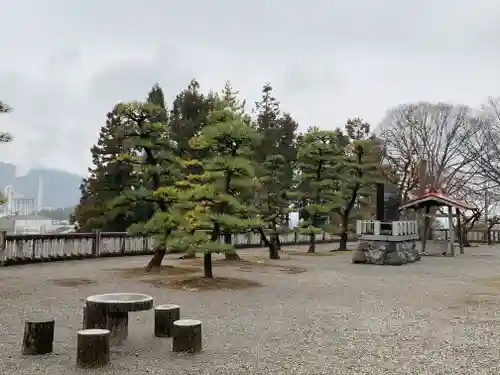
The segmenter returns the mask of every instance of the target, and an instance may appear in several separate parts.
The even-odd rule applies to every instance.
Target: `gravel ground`
[[[82,322],[81,309],[85,297],[91,294],[121,291],[146,293],[154,296],[156,304],[179,303],[183,317],[203,320],[204,352],[195,356],[171,353],[171,339],[157,339],[152,336],[153,311],[131,315],[128,344],[121,348],[113,348],[111,363],[108,368],[90,373],[104,374],[215,374],[219,375],[258,374],[357,374],[496,374],[500,372],[500,313],[498,307],[500,296],[500,248],[483,246],[465,250],[469,253],[453,258],[425,257],[421,262],[400,267],[355,265],[350,263],[351,254],[344,253],[333,256],[299,256],[284,252],[279,264],[305,267],[307,273],[283,274],[273,267],[253,267],[251,271],[234,267],[215,267],[215,276],[228,276],[259,280],[264,286],[238,291],[209,291],[201,292],[161,289],[135,279],[125,279],[109,268],[143,265],[148,259],[143,257],[116,258],[28,265],[0,269],[0,374],[44,374],[61,375],[89,373],[75,369],[76,333]],[[20,353],[24,318],[30,311],[48,311],[56,318],[55,353],[47,356],[23,357]],[[82,278],[94,280],[94,284],[71,287],[56,286],[51,280],[57,278]],[[265,257],[265,252],[260,250],[240,251],[245,258]],[[167,260],[172,265],[187,261]]]

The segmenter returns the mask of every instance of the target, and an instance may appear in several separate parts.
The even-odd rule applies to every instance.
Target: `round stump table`
[[[84,324],[84,329],[106,329],[110,331],[110,345],[122,345],[126,340],[128,336],[128,316],[129,312],[147,311],[153,308],[153,297],[144,294],[130,293],[112,293],[89,296],[86,300],[86,316]]]

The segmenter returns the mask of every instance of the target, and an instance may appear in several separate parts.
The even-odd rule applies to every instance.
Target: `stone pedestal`
[[[418,261],[421,257],[416,247],[416,241],[400,241],[402,242],[392,241],[362,240],[359,241],[357,250],[353,255],[353,263],[359,263],[381,265],[401,265]]]
[[[36,314],[26,319],[23,341],[23,354],[30,355],[38,355],[52,353],[53,349],[54,333],[54,329],[55,323],[54,319],[43,314]]]
[[[194,353],[202,351],[202,325],[201,321],[197,320],[179,320],[174,322],[173,333],[173,352],[185,352]]]
[[[155,307],[155,311],[154,332],[156,337],[172,337],[173,331],[174,322],[180,320],[180,306],[171,304],[162,305]]]
[[[77,332],[77,358],[76,363],[78,367],[85,368],[94,368],[106,366],[109,362],[109,339],[110,331],[105,329],[88,329]]]

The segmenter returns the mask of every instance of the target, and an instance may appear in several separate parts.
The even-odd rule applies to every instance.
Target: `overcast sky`
[[[228,78],[249,102],[257,100],[263,83],[270,80],[284,110],[291,112],[304,130],[313,124],[330,130],[344,123],[347,117],[359,116],[376,125],[388,108],[407,101],[449,101],[478,106],[490,96],[500,95],[500,49],[497,44],[500,33],[500,2],[496,0],[312,0],[304,1],[266,0],[194,0],[190,1],[152,0],[135,1],[129,0],[0,0],[0,98],[15,108],[12,114],[0,116],[0,129],[13,132],[15,143],[0,148],[0,160],[16,163],[24,168],[40,165],[84,173],[90,162],[89,148],[95,142],[106,113],[117,101],[143,99],[152,85],[158,81],[169,100],[189,83],[190,78],[197,78],[204,89],[220,88]]]

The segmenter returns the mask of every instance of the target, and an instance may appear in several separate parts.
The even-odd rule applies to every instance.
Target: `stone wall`
[[[358,242],[358,246],[353,256],[353,263],[357,263],[383,265],[400,265],[417,261],[421,259],[421,257],[416,247],[416,242],[414,241],[395,242],[385,241],[371,241],[363,240]]]

